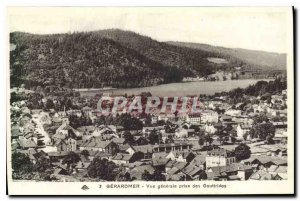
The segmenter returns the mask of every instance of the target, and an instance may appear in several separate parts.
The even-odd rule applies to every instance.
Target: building
[[[114,155],[115,154],[117,153],[118,149],[118,145],[112,141],[103,141],[99,138],[92,137],[94,138],[91,138],[87,141],[81,144],[79,148],[81,150],[98,151],[103,152]]]
[[[187,117],[186,121],[189,123],[194,124],[200,124],[201,122],[201,114],[189,114]]]
[[[238,138],[242,139],[245,134],[250,132],[250,129],[253,127],[249,124],[238,124],[237,128],[236,129]]]
[[[181,162],[188,162],[188,163],[192,161],[195,157],[195,154],[193,152],[187,151],[171,151],[171,153],[170,151],[166,157],[167,158]]]
[[[219,181],[221,180],[225,181],[230,180],[248,180],[251,175],[252,175],[253,171],[251,167],[247,165],[239,163],[232,163],[230,164],[225,166],[211,167],[207,168],[206,172],[207,174],[207,179],[210,180],[215,180]]]
[[[217,112],[210,110],[206,110],[202,112],[201,115],[201,123],[216,123],[218,122],[218,118],[219,116]]]
[[[235,162],[236,160],[236,159],[233,152],[230,152],[224,149],[214,149],[210,151],[209,150],[206,156],[206,168],[213,167],[226,166],[231,164]]]

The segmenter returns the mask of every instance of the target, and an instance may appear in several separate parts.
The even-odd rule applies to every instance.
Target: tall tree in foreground
[[[240,145],[236,147],[234,151],[235,155],[237,161],[239,161],[247,159],[251,156],[251,152],[250,147],[245,144],[240,144]]]
[[[12,156],[12,165],[13,173],[13,178],[19,179],[17,178],[24,178],[22,177],[26,175],[25,174],[31,173],[33,169],[33,165],[30,160],[29,157],[22,153],[13,153]]]
[[[102,159],[97,157],[95,158],[94,158],[87,170],[88,172],[88,176],[93,178],[97,178],[108,181],[114,181],[118,173],[118,172],[115,171],[117,167],[115,163],[112,162],[107,160],[108,159]]]
[[[71,152],[68,153],[68,155],[66,155],[62,162],[62,164],[67,164],[67,169],[70,173],[70,170],[72,170],[73,166],[80,161],[80,156],[76,153],[71,151]]]

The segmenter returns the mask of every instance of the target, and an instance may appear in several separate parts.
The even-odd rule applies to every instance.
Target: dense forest
[[[181,72],[168,66],[156,62],[140,54],[136,51],[125,47],[111,40],[103,38],[87,33],[80,33],[57,35],[36,35],[17,33],[11,33],[11,43],[16,45],[15,49],[10,52],[11,82],[12,86],[17,86],[24,82],[28,88],[36,86],[49,86],[53,85],[72,88],[97,88],[105,86],[120,87],[133,87],[150,86],[163,83],[176,82],[181,81],[182,77]]]
[[[287,88],[287,82],[286,77],[281,77],[283,78],[278,78],[273,81],[258,81],[256,84],[248,86],[247,88],[241,89],[243,88],[238,88],[231,90],[227,92],[216,93],[215,96],[224,96],[224,95],[228,96],[233,99],[237,100],[243,98],[244,95],[253,96],[259,96],[266,97],[272,95],[281,94],[282,90],[286,90]]]
[[[215,54],[217,54],[217,57],[225,58],[229,61],[233,62],[240,61],[241,66],[243,66],[247,70],[286,70],[286,54],[280,53],[274,53],[262,51],[249,50],[238,48],[226,48],[222,47],[196,43],[173,42],[167,42],[170,44],[182,47],[186,47],[203,51]]]
[[[98,88],[108,86],[119,88],[125,88],[151,86],[164,83],[179,82],[185,77],[205,76],[211,74],[220,69],[231,70],[237,66],[248,66],[253,64],[244,59],[214,51],[208,48],[203,50],[165,43],[156,41],[148,37],[137,34],[133,32],[114,29],[100,31],[62,34],[42,35],[38,35],[19,32],[14,32],[10,34],[10,45],[11,43],[10,60],[11,86],[18,86],[25,83],[26,88],[53,86],[73,88]],[[208,57],[227,59],[225,63],[218,63],[209,61]],[[260,64],[264,67],[264,62]]]

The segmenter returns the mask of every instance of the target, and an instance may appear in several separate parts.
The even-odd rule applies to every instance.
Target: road
[[[40,113],[42,114],[33,115],[33,120],[36,124],[36,132],[37,132],[43,136],[42,140],[45,145],[46,146],[42,148],[39,150],[43,150],[45,152],[49,152],[56,151],[56,147],[50,146],[49,144],[51,143],[51,139],[48,134],[44,129],[43,124],[43,120],[42,122],[41,117],[46,113]]]

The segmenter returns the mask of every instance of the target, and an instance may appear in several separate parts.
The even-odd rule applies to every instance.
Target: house
[[[287,174],[287,166],[282,166],[272,165],[267,169],[267,173],[268,172],[274,175],[278,175],[283,180],[287,179],[288,175]]]
[[[188,137],[188,129],[185,129],[181,127],[181,128],[176,129],[175,132],[175,136],[178,138],[184,138]]]
[[[67,151],[56,151],[52,152],[49,152],[47,153],[49,157],[49,159],[53,162],[58,162],[62,160],[68,153]]]
[[[91,108],[87,106],[86,106],[82,108],[82,111],[85,116],[92,116],[92,108]]]
[[[164,127],[162,126],[155,126],[153,127],[143,127],[142,132],[144,136],[148,136],[152,131],[164,132]]]
[[[152,158],[166,158],[168,155],[168,153],[164,152],[156,152],[158,153],[153,153],[152,156]]]
[[[57,129],[55,135],[53,136],[55,139],[55,136],[69,136],[73,138],[76,138],[81,137],[81,133],[66,123],[64,121],[61,126],[58,128]]]
[[[275,136],[273,138],[274,143],[277,144],[286,144],[287,142],[287,132],[282,132],[284,133],[275,133]]]
[[[155,157],[156,158],[152,158],[152,166],[156,169],[163,171],[165,171],[166,164],[171,160],[167,158],[163,158]]]
[[[277,173],[271,173],[265,170],[259,170],[255,172],[254,172],[249,179],[250,180],[282,180],[282,176],[281,178]]]
[[[105,126],[107,125],[102,125],[98,127],[97,127],[92,134],[93,136],[98,137],[96,136],[101,136],[105,134],[111,135],[117,138],[119,137],[116,133],[116,127],[115,127],[111,125]]]
[[[227,166],[235,162],[236,160],[236,159],[233,152],[228,151],[224,149],[214,149],[210,151],[209,150],[206,156],[206,168],[223,166]]]
[[[103,141],[99,138],[92,137],[87,141],[81,144],[79,148],[81,150],[98,151],[108,153],[114,155],[118,150],[118,145],[112,141]]]
[[[24,139],[20,139],[19,138],[18,143],[21,149],[37,148],[38,146],[36,140],[32,139],[34,138],[27,139],[23,138]]]
[[[64,138],[66,139],[58,139],[54,142],[53,147],[54,145],[57,149],[57,151],[76,151],[77,149],[77,141],[75,139],[68,137]]]
[[[142,180],[142,178],[143,174],[147,172],[147,173],[152,174],[153,174],[155,170],[153,166],[151,165],[143,165],[135,167],[133,169],[129,171],[130,176],[132,180]]]
[[[134,136],[134,140],[136,145],[144,145],[148,144],[148,142],[147,138],[146,138],[142,136]]]
[[[53,174],[56,175],[68,175],[68,172],[66,168],[58,166],[59,167],[55,167],[54,170]]]
[[[206,123],[204,126],[204,131],[210,134],[214,134],[217,130],[212,123]]]
[[[228,115],[233,117],[237,116],[241,116],[242,115],[242,111],[240,110],[234,109],[230,109],[228,110],[223,114]]]
[[[275,133],[277,134],[281,134],[287,132],[287,122],[272,122],[272,123],[275,128]]]
[[[181,162],[188,162],[188,163],[192,161],[195,157],[195,154],[193,152],[189,151],[171,151],[171,153],[170,151],[166,157],[167,158]]]
[[[130,154],[134,154],[135,153],[140,152],[144,154],[144,159],[150,159],[152,158],[153,150],[153,145],[149,145],[151,144],[147,145],[142,145],[129,147],[126,151],[127,152]]]
[[[243,136],[248,133],[249,133],[252,127],[252,125],[248,124],[238,124],[237,128],[236,129],[238,138],[243,139]]]
[[[124,145],[125,143],[125,139],[123,138],[112,138],[112,141],[118,145]]]
[[[283,156],[287,156],[287,149],[286,145],[280,144],[263,144],[265,145],[261,145],[260,147],[265,149],[267,150],[266,155],[271,156],[278,156],[282,157]]]
[[[18,139],[22,134],[20,131],[20,127],[17,125],[12,125],[11,128],[11,139]]]
[[[238,163],[231,163],[231,164],[224,166],[212,167],[208,167],[206,171],[208,180],[218,180],[216,181],[225,180],[223,181],[230,180],[248,180],[248,179],[252,174],[253,172],[252,167],[244,164]]]
[[[133,155],[130,154],[118,153],[113,157],[112,157],[111,161],[118,165],[130,163],[135,161],[132,160],[133,156]]]
[[[200,167],[196,166],[189,164],[191,165],[186,166],[183,170],[182,168],[182,172],[186,175],[185,180],[199,180],[206,179],[206,175],[204,170]]]
[[[189,164],[186,162],[182,162],[173,160],[169,160],[167,164],[165,166],[165,172],[168,174],[175,174],[180,171]],[[173,170],[170,173],[170,171],[172,168]]]
[[[163,144],[159,144],[153,145],[153,152],[164,152],[162,151],[168,152],[174,150],[172,151],[178,150],[182,151],[183,150],[188,150],[192,148],[193,147],[192,144],[184,142],[180,143],[173,143]]]
[[[191,165],[199,167],[203,170],[205,170],[206,164],[206,157],[207,153],[205,150],[204,152],[196,153],[196,155],[192,161],[190,162],[190,166]]]
[[[272,165],[283,166],[287,166],[287,158],[270,156],[264,155],[261,156],[251,157],[248,159],[242,161],[244,164],[252,166],[257,167],[257,169],[264,169],[268,168]]]
[[[80,127],[79,128],[78,126],[77,131],[81,133],[82,139],[88,139],[93,136],[94,135],[92,135],[95,130],[95,126],[82,126]]]
[[[218,121],[218,117],[219,117],[218,113],[212,110],[204,110],[201,114],[201,123],[217,123]]]
[[[200,113],[198,114],[189,114],[187,117],[186,121],[192,124],[200,124],[201,122],[201,114]]]

